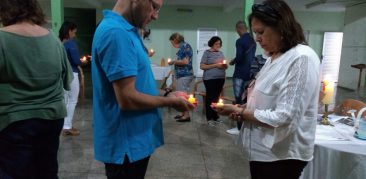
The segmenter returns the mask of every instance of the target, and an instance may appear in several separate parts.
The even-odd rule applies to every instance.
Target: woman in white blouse
[[[287,4],[281,0],[267,0],[260,4],[254,4],[252,8],[252,12],[248,18],[256,39],[263,49],[269,53],[269,57],[266,63],[256,77],[255,84],[253,83],[250,91],[248,95],[248,103],[244,106],[239,106],[226,104],[221,107],[213,105],[219,114],[224,115],[229,115],[232,119],[244,121],[244,127],[241,128],[239,140],[250,162],[250,168],[252,179],[277,178],[289,178],[293,179],[298,178],[308,161],[312,160],[313,156],[317,110],[320,81],[319,69],[320,61],[316,53],[306,44],[301,26],[295,19],[293,13]]]

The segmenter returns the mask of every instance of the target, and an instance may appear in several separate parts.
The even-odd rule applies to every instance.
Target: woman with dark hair
[[[169,61],[169,65],[174,65],[175,75],[175,77],[177,81],[176,90],[178,91],[182,91],[188,93],[189,93],[190,86],[193,79],[193,71],[192,62],[193,52],[192,48],[189,44],[185,42],[183,35],[182,35],[178,33],[173,33],[170,37],[169,39],[173,47],[179,49],[177,53],[176,54],[176,58],[170,62]],[[180,115],[175,116],[175,119],[177,119],[177,122],[189,122],[190,120],[189,112],[185,111]]]
[[[225,82],[225,71],[227,68],[227,64],[223,62],[225,59],[224,54],[220,50],[222,46],[222,42],[221,38],[217,36],[213,36],[208,42],[209,49],[205,51],[201,59],[200,66],[201,69],[204,70],[203,76],[203,80],[206,91],[205,105],[206,111],[206,117],[207,121],[210,126],[215,126],[217,122],[219,117],[216,111],[213,110],[210,106],[212,102],[218,102],[219,97]]]
[[[69,89],[69,84],[72,79],[72,72],[63,46],[55,36],[42,26],[45,22],[44,15],[37,1],[38,0],[2,0],[0,4],[0,18],[3,26],[0,30],[0,178],[25,178],[29,179],[42,178],[52,179],[57,178],[58,168],[57,154],[59,145],[59,137],[66,114],[66,110],[63,98],[63,93],[64,89]]]
[[[78,66],[88,61],[83,61],[80,57],[79,51],[76,42],[73,40],[76,36],[77,28],[76,24],[71,22],[65,21],[62,25],[59,31],[59,37],[63,44],[67,53],[68,58],[72,68],[74,78],[69,86],[71,87],[70,91],[65,91],[64,97],[67,111],[67,115],[65,118],[62,133],[63,136],[76,136],[80,134],[79,130],[73,127],[72,124],[75,109],[78,99],[80,89],[79,82],[79,74],[80,72]]]
[[[268,59],[256,77],[255,83],[250,84],[248,100],[245,106],[225,105],[221,107],[214,105],[219,114],[228,115],[235,120],[245,121],[241,130],[239,139],[250,162],[250,171],[253,179],[282,178],[287,178],[292,179],[299,178],[303,169],[313,157],[318,102],[320,83],[320,74],[319,76],[320,61],[316,53],[306,44],[301,26],[295,19],[293,13],[287,4],[281,0],[267,0],[260,4],[254,4],[252,8],[252,12],[249,16],[249,21],[256,40],[269,55]]]

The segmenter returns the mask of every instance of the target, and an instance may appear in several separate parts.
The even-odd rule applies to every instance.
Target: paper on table
[[[340,116],[332,114],[329,114],[328,117],[329,121],[332,122],[336,122],[341,119],[346,118],[348,118],[348,116]]]
[[[316,140],[320,140],[335,141],[339,141],[350,140],[347,137],[343,136],[339,133],[331,126],[329,126],[317,125],[316,132],[316,137],[315,135]]]

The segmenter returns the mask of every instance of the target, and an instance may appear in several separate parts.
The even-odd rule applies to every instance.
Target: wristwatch
[[[165,97],[169,96],[167,95],[172,92],[172,89],[168,88],[167,89],[166,87],[165,92],[163,96]]]

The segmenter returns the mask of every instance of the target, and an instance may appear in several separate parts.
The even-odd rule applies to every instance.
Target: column
[[[51,2],[51,11],[52,29],[54,33],[54,34],[58,34],[58,32],[63,22],[64,18],[64,13],[63,0],[50,0]]]
[[[244,0],[244,6],[243,10],[244,10],[243,14],[244,16],[243,18],[244,20],[247,24],[249,27],[248,16],[252,11],[252,6],[254,2],[254,0]]]

